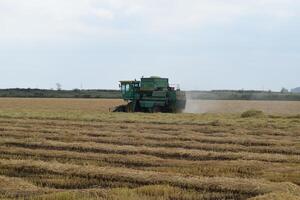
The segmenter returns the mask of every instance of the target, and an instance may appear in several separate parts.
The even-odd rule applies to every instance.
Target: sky
[[[300,0],[294,0],[41,0],[0,0],[0,88],[55,88],[57,83],[61,84],[63,89],[87,88],[112,89],[117,89],[119,80],[137,79],[143,76],[154,76],[168,77],[171,83],[180,84],[181,89],[188,90],[236,89],[273,90],[277,91],[284,87],[290,89],[300,85]]]

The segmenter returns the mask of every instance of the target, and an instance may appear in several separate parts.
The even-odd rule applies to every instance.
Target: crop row
[[[160,158],[188,160],[254,160],[272,162],[283,162],[300,163],[299,156],[295,155],[289,155],[260,153],[240,152],[219,152],[211,151],[195,150],[179,148],[150,147],[142,146],[121,145],[117,145],[102,143],[88,142],[82,143],[84,142],[63,142],[47,140],[39,141],[27,141],[10,138],[1,140],[1,145],[7,146],[24,147],[34,149],[64,150],[80,152],[88,152],[110,154],[130,154],[132,155],[141,154],[159,157]]]

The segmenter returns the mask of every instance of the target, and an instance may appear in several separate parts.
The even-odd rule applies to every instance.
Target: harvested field
[[[241,118],[240,113],[230,114],[149,114],[108,113],[108,108],[123,102],[118,100],[41,99],[0,99],[0,198],[23,199],[125,199],[133,200],[164,199],[182,199],[186,200],[205,199],[300,199],[300,112],[295,112],[291,115],[266,115],[258,117]]]
[[[124,104],[124,101],[119,99],[100,99],[102,100],[94,99],[79,99],[57,98],[50,99],[48,98],[0,98],[0,109],[11,110],[32,110],[49,111],[53,112],[56,111],[60,112],[67,111],[87,111],[108,112],[110,108],[120,104]]]
[[[288,115],[295,114],[300,114],[300,101],[258,101],[236,100],[188,100],[185,112],[190,113],[238,113],[243,112],[246,110],[254,109],[262,111],[269,114],[284,114]]]

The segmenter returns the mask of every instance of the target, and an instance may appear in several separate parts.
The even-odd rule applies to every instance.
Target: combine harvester
[[[135,80],[131,81],[120,81],[120,87],[123,99],[128,103],[125,105],[121,105],[115,108],[114,108],[113,112],[154,112],[177,113],[183,111],[185,107],[186,101],[185,93],[179,90],[180,89],[175,90],[175,87],[170,87],[168,78],[152,77],[148,78],[143,78],[139,81]]]

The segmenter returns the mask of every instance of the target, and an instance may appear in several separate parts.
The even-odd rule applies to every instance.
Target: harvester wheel
[[[113,111],[114,112],[125,112],[126,110],[126,105],[121,105],[116,107],[115,107]]]
[[[133,103],[131,102],[127,104],[126,107],[126,112],[134,112],[132,109]]]
[[[159,106],[155,106],[152,110],[153,113],[156,113],[161,112],[161,108]]]
[[[172,113],[177,113],[177,110],[176,105],[172,105],[171,107],[170,105],[169,112]]]

